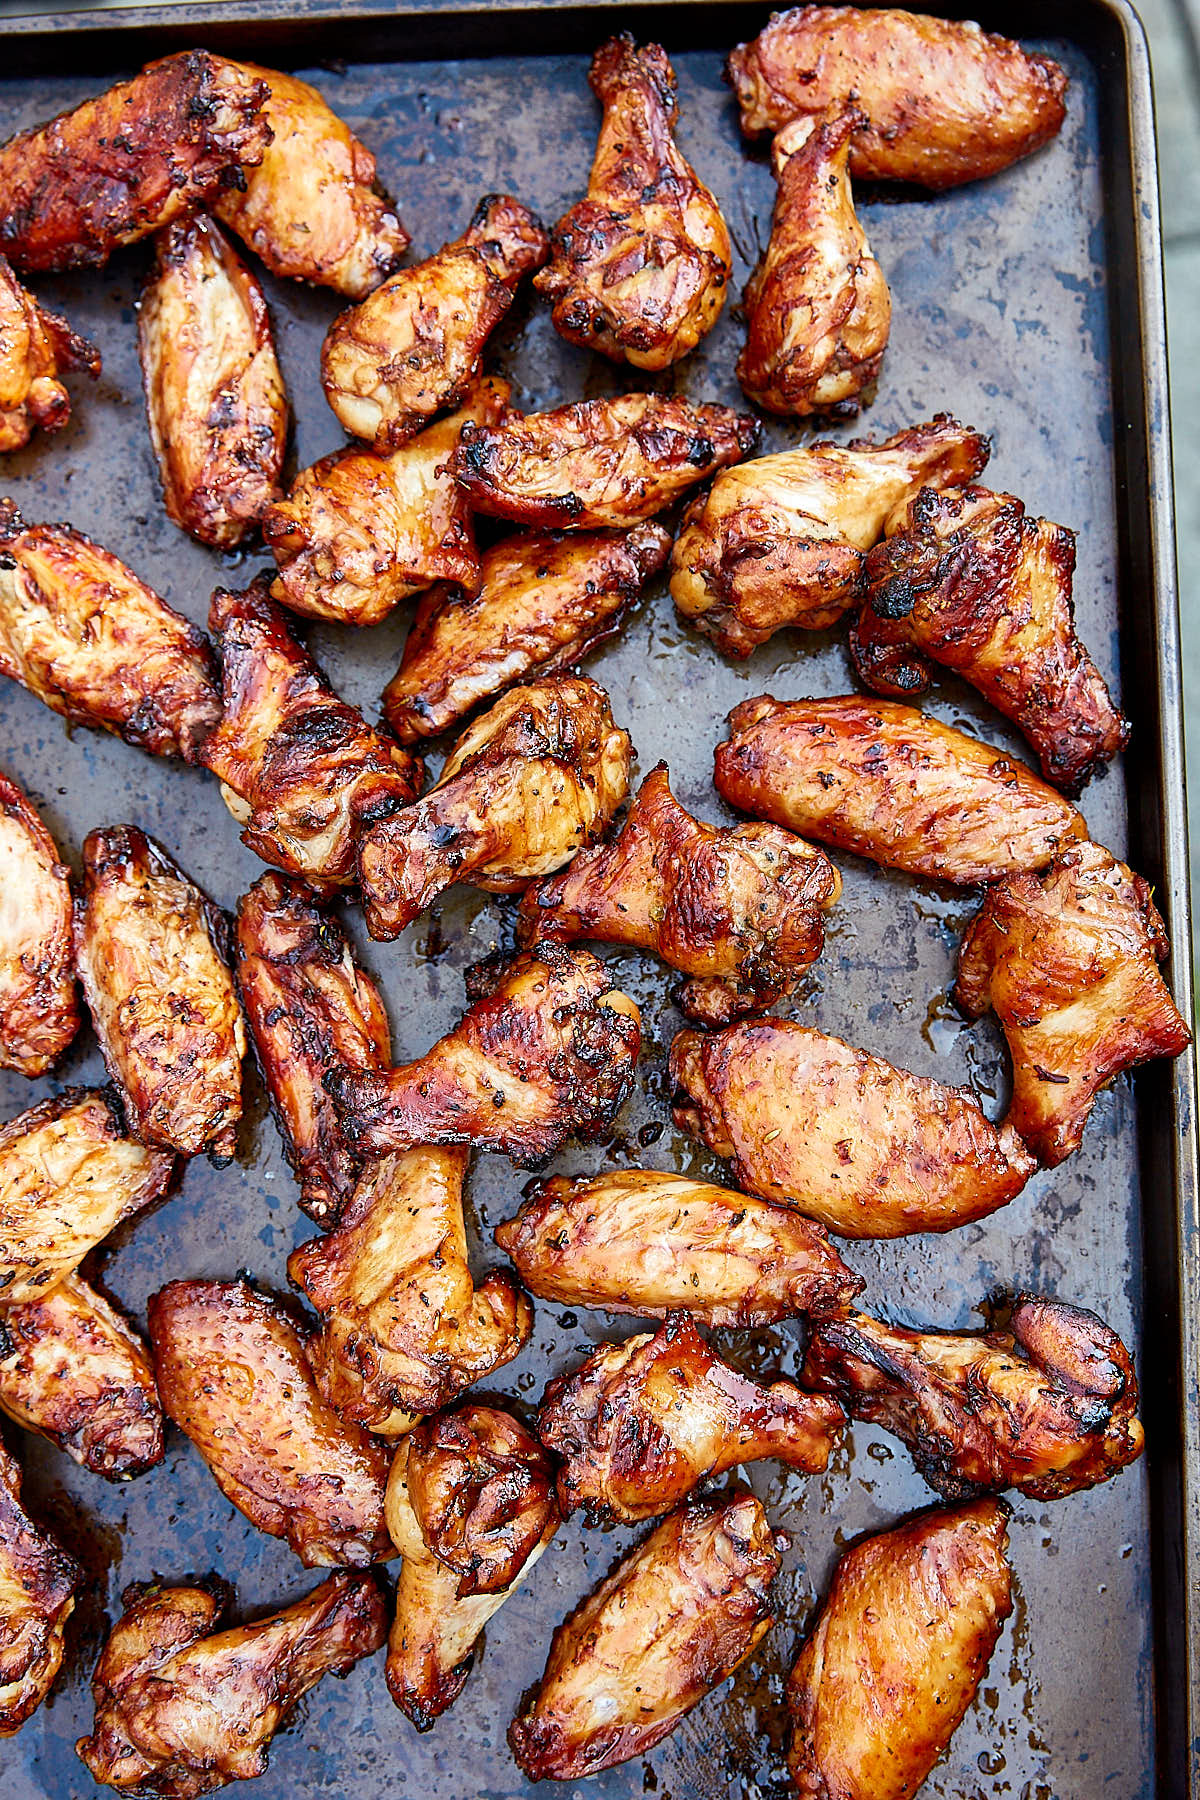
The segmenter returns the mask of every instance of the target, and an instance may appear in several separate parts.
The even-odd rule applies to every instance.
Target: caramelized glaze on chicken
[[[20,788],[0,771],[0,1066],[31,1077],[46,1073],[63,1054],[78,1032],[80,1016],[76,995],[72,938],[72,903],[69,873],[40,817]]]
[[[58,1675],[64,1654],[63,1629],[73,1609],[75,1592],[83,1585],[83,1572],[61,1547],[30,1518],[20,1504],[21,1469],[0,1440],[0,1739],[15,1734],[43,1701]]]
[[[59,377],[64,371],[81,369],[94,378],[102,371],[98,348],[74,332],[66,320],[39,305],[19,283],[7,259],[0,254],[0,453],[15,451],[28,443],[37,427],[50,434],[59,430],[70,420],[69,392]]]

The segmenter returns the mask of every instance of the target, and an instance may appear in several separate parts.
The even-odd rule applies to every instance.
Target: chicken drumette
[[[51,434],[64,427],[70,416],[70,395],[59,378],[62,371],[80,369],[94,378],[101,372],[101,355],[94,345],[74,332],[66,320],[39,305],[19,283],[7,259],[0,254],[0,453],[15,451],[28,443],[36,427]]]
[[[73,1040],[81,1022],[75,985],[70,878],[48,831],[21,789],[0,772],[0,1065],[31,1077],[47,1073]]]
[[[44,1700],[60,1669],[64,1652],[63,1631],[74,1606],[74,1595],[83,1584],[83,1571],[26,1513],[20,1503],[21,1469],[0,1440],[0,1739],[14,1734]]]

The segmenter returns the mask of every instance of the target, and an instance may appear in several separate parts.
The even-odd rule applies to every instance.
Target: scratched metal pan
[[[989,481],[1079,531],[1079,626],[1135,724],[1131,751],[1083,796],[1091,832],[1152,879],[1175,946],[1168,977],[1190,1015],[1188,904],[1155,156],[1147,54],[1136,16],[1121,0],[1044,0],[984,14],[983,22],[1032,39],[1062,60],[1072,78],[1066,127],[1052,147],[994,179],[938,197],[867,192],[860,208],[893,292],[893,337],[867,428],[884,434],[948,408],[994,438]],[[1081,1151],[995,1216],[950,1236],[850,1247],[869,1305],[903,1321],[969,1328],[992,1297],[1016,1286],[1061,1295],[1100,1311],[1138,1350],[1149,1446],[1145,1460],[1107,1486],[1050,1506],[1015,1498],[1011,1536],[1018,1599],[978,1698],[925,1791],[944,1800],[1116,1800],[1192,1794],[1196,1704],[1196,1192],[1191,1059],[1123,1079],[1099,1099]],[[722,202],[737,247],[739,288],[767,235],[773,187],[764,157],[742,145],[721,55],[766,22],[763,7],[733,4],[527,6],[234,0],[227,4],[6,19],[0,27],[0,113],[4,134],[40,120],[167,51],[196,44],[303,72],[372,147],[422,256],[462,229],[481,193],[510,189],[552,222],[583,188],[598,113],[585,81],[590,51],[619,26],[662,38],[679,72],[682,147]],[[90,1720],[89,1673],[126,1583],[216,1569],[233,1580],[248,1615],[297,1597],[316,1579],[229,1508],[188,1443],[172,1433],[163,1465],[130,1485],[111,1487],[29,1438],[21,1443],[32,1507],[82,1559],[93,1579],[71,1623],[66,1668],[49,1701],[0,1753],[3,1800],[63,1800],[96,1792],[71,1747]],[[260,1800],[325,1796],[512,1800],[530,1791],[509,1757],[504,1733],[522,1692],[540,1674],[552,1629],[630,1541],[572,1524],[492,1626],[461,1700],[424,1738],[389,1703],[379,1658],[319,1687],[276,1741]],[[585,1787],[606,1797],[784,1795],[782,1679],[842,1546],[932,1499],[903,1452],[883,1435],[859,1426],[825,1478],[805,1480],[759,1464],[748,1479],[791,1540],[774,1628],[755,1660],[652,1754]],[[103,348],[104,374],[95,391],[78,382],[71,427],[6,462],[3,483],[30,518],[68,519],[114,549],[193,620],[204,622],[211,587],[248,579],[260,556],[218,557],[189,542],[164,516],[144,421],[135,349],[135,296],[147,261],[144,247],[91,275],[40,282],[37,289]],[[972,1084],[995,1114],[1005,1104],[1006,1064],[996,1031],[963,1023],[946,997],[971,898],[844,859],[845,891],[794,1014],[931,1077]],[[151,831],[225,907],[260,874],[208,777],[62,723],[17,687],[0,692],[0,763],[30,791],[72,861],[91,826],[128,819]],[[730,707],[750,694],[827,695],[852,686],[840,636],[783,635],[735,668],[680,626],[660,588],[589,665],[635,738],[643,771],[665,756],[682,799],[710,818],[726,817],[711,787],[712,752]],[[248,1272],[283,1290],[287,1252],[310,1233],[253,1076],[242,1148],[231,1167],[192,1162],[177,1193],[102,1251],[100,1279],[135,1317],[165,1279]],[[391,946],[360,945],[386,993],[398,1056],[423,1051],[462,1011],[466,965],[509,940],[511,906],[464,891],[448,899]],[[665,973],[649,959],[612,954],[613,971],[644,1006],[642,1085],[607,1145],[563,1156],[565,1170],[641,1164],[721,1175],[719,1166],[671,1130],[664,1056],[677,1024]],[[488,353],[527,410],[640,382],[558,341],[542,308],[520,301]],[[337,299],[266,278],[303,466],[341,442],[317,382],[318,348]],[[606,1317],[539,1306],[531,1345],[495,1387],[530,1407],[549,1377],[614,1328]],[[366,633],[314,628],[310,640],[342,692],[373,715],[402,643],[405,617]],[[732,308],[696,354],[660,384],[735,405],[739,322]],[[480,1265],[497,1260],[489,1229],[514,1208],[524,1178],[496,1157],[474,1165],[470,1209]],[[93,1041],[83,1038],[52,1082],[0,1078],[0,1117],[101,1070]],[[1009,750],[1022,745],[969,691],[947,679],[930,708]],[[800,1337],[789,1328],[727,1341],[749,1368],[795,1371]],[[806,440],[804,428],[770,424],[768,448]]]

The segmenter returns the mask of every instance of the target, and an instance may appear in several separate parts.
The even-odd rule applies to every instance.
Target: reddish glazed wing
[[[10,1068],[30,1077],[44,1074],[61,1057],[78,1032],[80,1015],[76,992],[72,935],[72,903],[69,873],[36,810],[16,784],[0,773],[0,1068]]]
[[[58,376],[66,370],[81,369],[94,378],[101,372],[101,357],[96,347],[73,331],[65,319],[41,307],[19,283],[7,259],[0,254],[0,453],[15,451],[28,443],[36,427],[52,434],[62,428],[70,417],[70,395]]]
[[[83,1570],[26,1513],[21,1504],[21,1467],[0,1442],[0,1739],[15,1734],[44,1700],[59,1672],[64,1652],[63,1629],[74,1607],[74,1596],[84,1583]]]

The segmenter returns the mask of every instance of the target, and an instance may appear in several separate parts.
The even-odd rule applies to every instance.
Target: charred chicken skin
[[[0,1440],[0,1739],[15,1734],[42,1702],[56,1679],[64,1655],[64,1626],[73,1609],[75,1593],[83,1583],[83,1571],[26,1513],[20,1503],[21,1469]]]
[[[1171,947],[1147,882],[1090,841],[1064,849],[1044,875],[1011,876],[990,889],[961,946],[955,998],[971,1017],[995,1010],[1013,1058],[1013,1087],[1008,1119],[1045,1166],[1055,1166],[1078,1147],[1097,1092],[1120,1073],[1155,1057],[1180,1055],[1192,1038],[1158,969]]]
[[[723,306],[732,269],[732,246],[718,203],[677,148],[672,132],[678,116],[675,73],[663,48],[655,43],[639,49],[628,32],[609,39],[594,55],[588,80],[605,113],[586,198],[575,205],[553,229],[551,262],[535,279],[534,287],[553,303],[552,322],[566,340],[646,370],[661,370],[686,355],[713,326]]]
[[[63,1054],[78,1032],[80,1016],[76,995],[72,938],[72,903],[69,873],[39,815],[19,787],[0,772],[0,1066],[31,1077],[46,1073]]]
[[[18,450],[28,443],[37,427],[50,434],[59,430],[70,420],[70,394],[58,376],[64,371],[80,369],[94,378],[101,372],[101,355],[94,345],[74,332],[66,320],[40,306],[19,283],[7,259],[0,254],[0,454]]]

